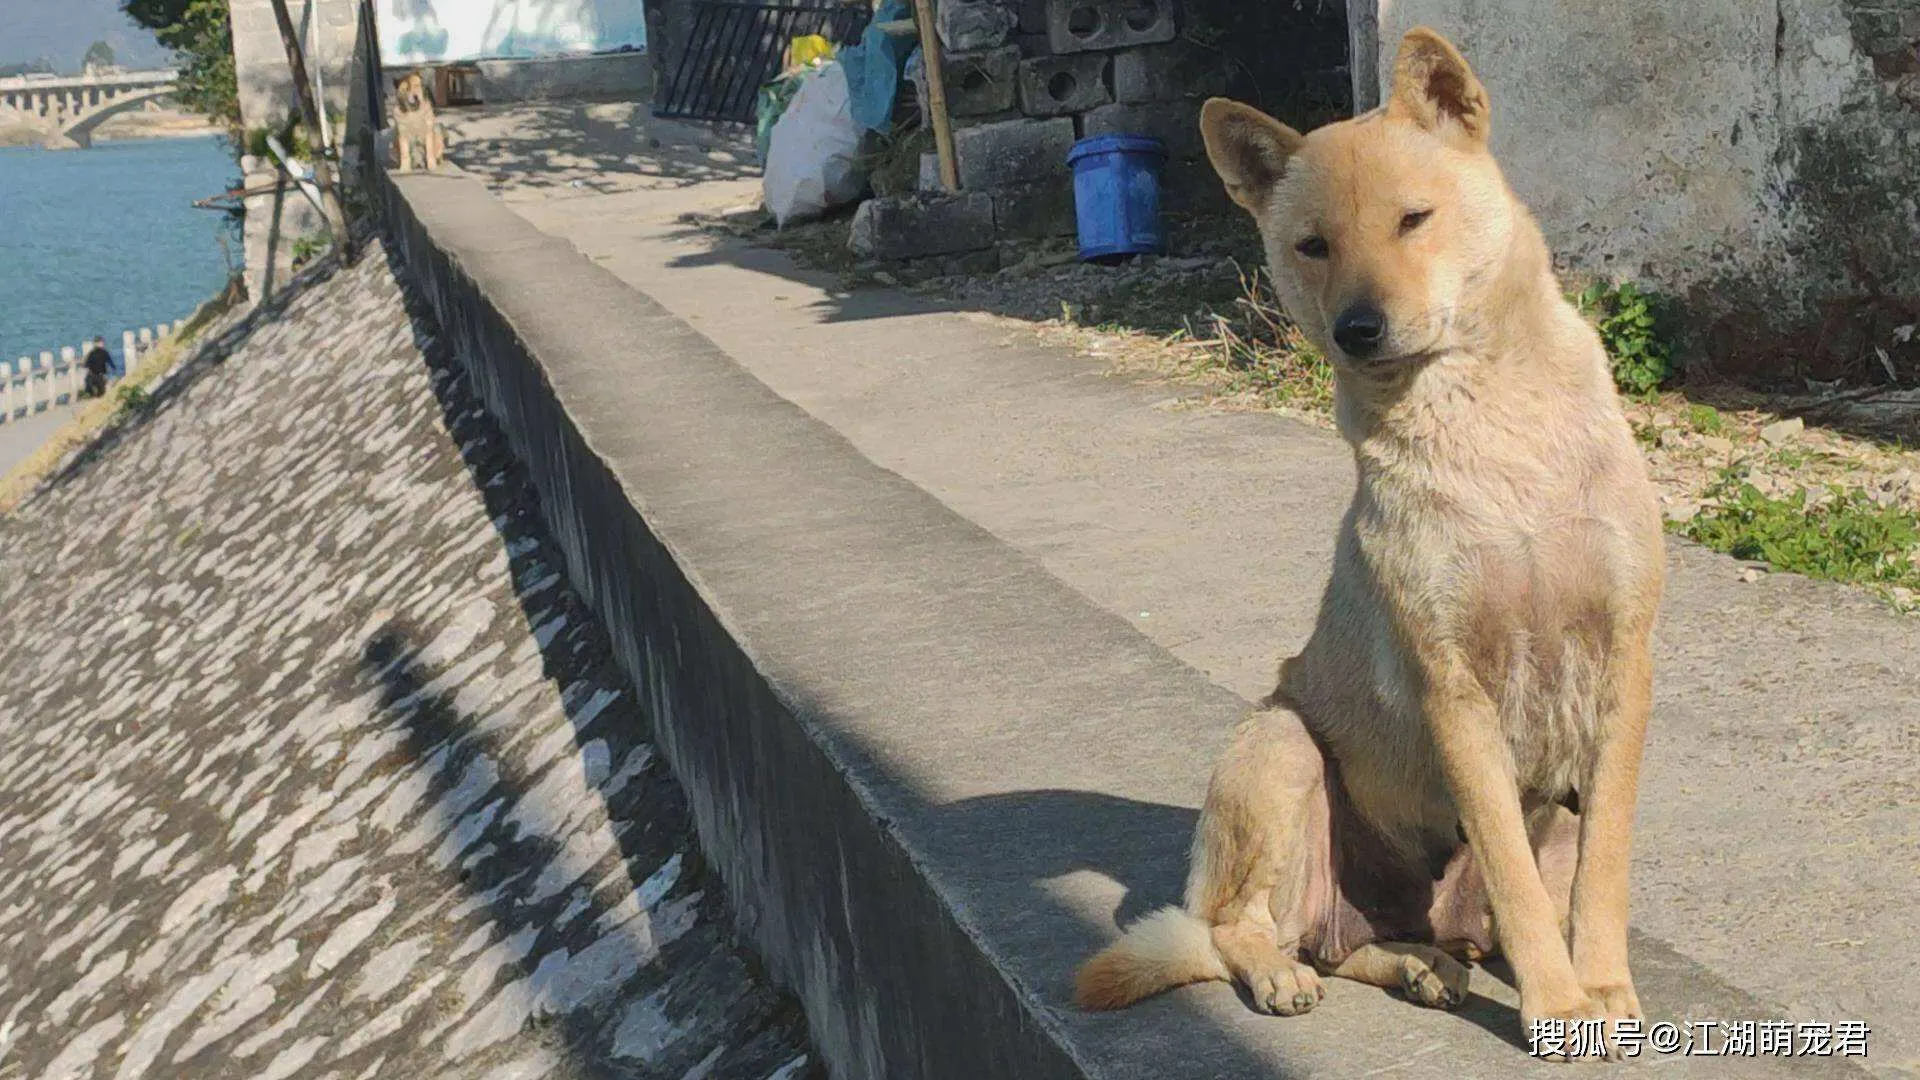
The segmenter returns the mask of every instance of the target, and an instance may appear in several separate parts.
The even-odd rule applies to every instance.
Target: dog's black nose
[[[1370,305],[1354,305],[1336,317],[1332,330],[1333,338],[1342,351],[1355,359],[1363,359],[1377,352],[1386,335],[1386,319],[1384,313]]]

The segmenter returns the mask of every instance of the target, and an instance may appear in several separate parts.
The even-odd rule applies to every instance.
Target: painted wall
[[[383,63],[392,66],[497,58],[524,58],[645,48],[646,40],[643,0],[376,0]]]

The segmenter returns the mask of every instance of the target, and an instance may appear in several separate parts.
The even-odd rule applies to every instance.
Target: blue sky
[[[137,68],[159,64],[167,55],[150,33],[130,22],[121,11],[116,0],[0,0],[0,64],[31,60],[43,55],[51,57],[59,71],[77,71],[82,56],[94,40],[106,40],[114,49],[121,62]]]

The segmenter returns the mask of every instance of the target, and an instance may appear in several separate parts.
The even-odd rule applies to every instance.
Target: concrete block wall
[[[1896,341],[1892,330],[1920,318],[1920,113],[1920,0],[1703,0],[1689,4],[1536,5],[1523,0],[1355,0],[1350,9],[1356,58],[1354,96],[1363,108],[1379,99],[1399,36],[1415,24],[1435,27],[1460,45],[1492,95],[1494,146],[1516,191],[1535,210],[1554,248],[1570,269],[1646,281],[1682,299],[1689,358],[1708,374],[1767,380],[1882,378],[1876,349],[1885,349],[1904,382],[1920,375],[1920,345]]]
[[[1301,122],[1316,122],[1347,108],[1347,49],[1345,8],[1318,0],[1252,6],[1233,0],[942,0],[938,25],[943,43],[944,81],[962,190],[988,194],[986,202],[951,199],[938,191],[937,171],[925,166],[919,196],[896,196],[871,216],[863,253],[879,259],[928,246],[905,231],[921,228],[919,217],[992,213],[995,240],[1069,236],[1076,230],[1067,150],[1079,138],[1102,134],[1141,134],[1161,139],[1169,153],[1162,175],[1162,206],[1172,214],[1227,212],[1224,190],[1206,163],[1196,121],[1200,104],[1208,96],[1227,93]],[[948,255],[977,242],[980,228],[951,231],[939,246]]]

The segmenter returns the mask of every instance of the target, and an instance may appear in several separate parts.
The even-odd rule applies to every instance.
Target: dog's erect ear
[[[1218,97],[1207,100],[1201,109],[1200,124],[1207,153],[1213,167],[1223,181],[1231,199],[1255,214],[1261,211],[1273,184],[1285,174],[1288,162],[1304,140],[1298,132],[1250,106]]]
[[[1386,113],[1412,122],[1438,135],[1454,128],[1473,141],[1485,144],[1490,134],[1490,107],[1487,93],[1458,50],[1436,31],[1422,27],[1411,30],[1403,37],[1394,65],[1393,82]]]

